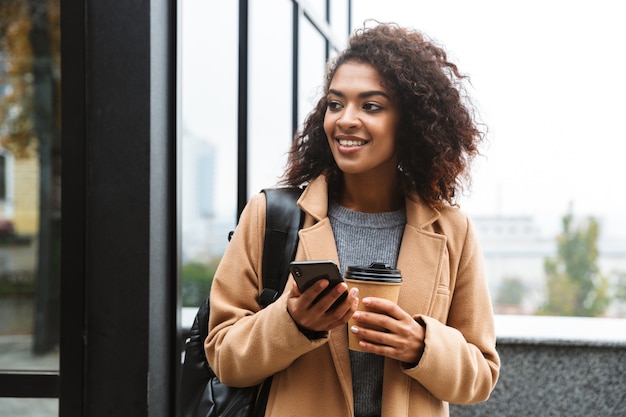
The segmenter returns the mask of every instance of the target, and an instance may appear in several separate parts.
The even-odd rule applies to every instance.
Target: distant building
[[[216,151],[215,147],[206,140],[184,131],[182,141],[182,159],[184,163],[181,167],[181,198],[182,252],[183,262],[190,260],[207,261],[215,257],[221,256],[228,242],[228,232],[233,230],[235,217],[223,219],[216,215]]]
[[[557,246],[556,235],[544,234],[532,216],[507,217],[503,216],[476,216],[472,219],[484,253],[486,273],[491,294],[495,301],[502,284],[507,280],[519,280],[523,285],[524,292],[522,306],[503,306],[495,305],[497,312],[506,312],[532,314],[545,301],[545,278],[544,263],[546,258],[556,256]],[[619,271],[626,272],[626,239],[603,238],[602,233],[598,242],[599,254],[598,263],[602,274],[612,276]]]

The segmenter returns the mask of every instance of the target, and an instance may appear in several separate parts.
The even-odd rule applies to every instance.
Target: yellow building
[[[29,152],[23,157],[16,157],[7,150],[0,148],[0,220],[7,220],[11,223],[16,234],[23,236],[31,236],[37,234],[39,227],[39,162],[36,152]]]

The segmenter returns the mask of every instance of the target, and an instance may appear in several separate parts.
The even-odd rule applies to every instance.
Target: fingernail
[[[353,325],[350,329],[354,334],[355,332],[355,334],[359,332],[359,331],[358,327],[354,326]]]

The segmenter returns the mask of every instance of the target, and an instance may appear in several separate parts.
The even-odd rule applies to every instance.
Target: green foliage
[[[203,263],[195,261],[183,265],[182,270],[182,303],[184,307],[198,307],[209,295],[212,282],[215,272],[219,263],[220,259],[214,259],[207,263]]]
[[[498,290],[495,300],[496,304],[503,305],[513,305],[518,306],[522,303],[525,290],[524,284],[519,278],[515,277],[505,277],[502,282]]]
[[[547,295],[547,301],[537,313],[547,315],[584,316],[599,316],[605,312],[611,301],[608,278],[600,273],[597,263],[598,254],[597,243],[599,232],[599,223],[593,218],[588,218],[586,222],[576,228],[573,224],[573,216],[571,211],[562,218],[563,229],[557,240],[558,249],[556,258],[545,258],[544,269],[546,273]]]
[[[35,278],[34,271],[15,271],[11,272],[3,271],[0,274],[0,297],[31,296],[35,295]]]

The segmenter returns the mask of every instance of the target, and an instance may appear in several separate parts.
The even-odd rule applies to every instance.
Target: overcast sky
[[[482,150],[486,157],[476,160],[473,191],[462,200],[462,207],[472,215],[533,216],[545,229],[558,231],[560,218],[572,202],[575,216],[595,215],[604,221],[604,234],[626,237],[626,200],[623,171],[626,136],[624,125],[626,118],[626,49],[623,44],[626,37],[626,27],[621,2],[610,0],[579,1],[549,0],[502,1],[494,0],[419,1],[411,0],[353,0],[354,25],[359,27],[366,18],[395,22],[421,30],[445,46],[462,71],[471,77],[470,92],[488,129],[488,146]],[[181,93],[188,104],[182,123],[195,134],[203,137],[202,126],[206,125],[207,103],[193,104],[196,96],[207,98],[201,82],[206,82],[206,65],[198,64],[182,70],[189,82]],[[182,25],[191,29],[194,23],[206,31],[206,1],[185,0]],[[207,37],[193,35],[183,37],[183,51],[187,50],[190,58],[211,60],[198,51],[206,50]],[[231,32],[221,30],[220,42],[236,42],[236,27]],[[251,1],[251,11],[271,13],[269,9],[255,6]],[[221,106],[234,97],[232,93],[217,100]],[[210,10],[228,6],[223,4],[211,2]],[[234,71],[226,66],[223,71]]]
[[[465,73],[470,75],[473,88],[471,92],[489,129],[489,147],[483,150],[486,156],[478,163],[472,195],[464,199],[465,209],[478,214],[531,215],[541,217],[560,217],[572,202],[575,214],[607,218],[607,234],[626,228],[626,196],[624,192],[626,136],[624,125],[626,118],[626,60],[624,12],[621,2],[609,0],[589,1],[526,0],[517,2],[489,0],[428,1],[358,0],[353,2],[355,14],[354,25],[360,25],[366,17],[395,22],[422,30],[447,48]]]

